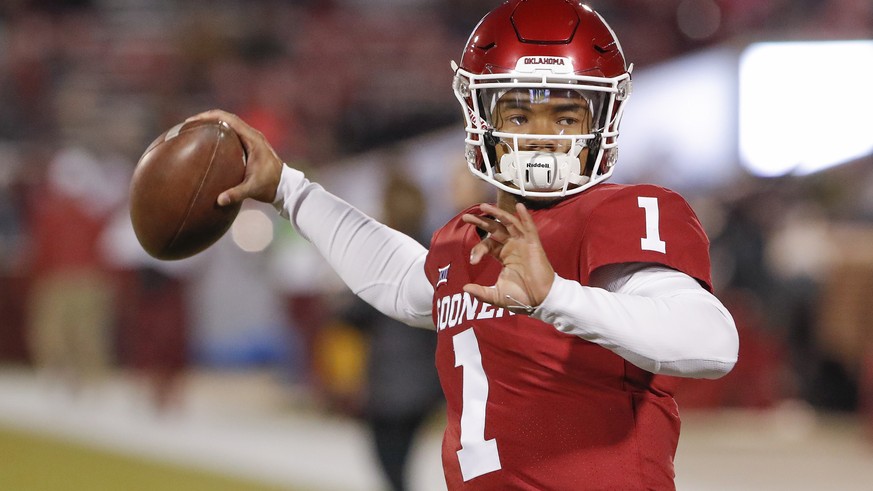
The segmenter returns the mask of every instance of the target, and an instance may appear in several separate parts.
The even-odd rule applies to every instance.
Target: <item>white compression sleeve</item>
[[[306,178],[300,171],[284,166],[274,205],[283,217],[289,220],[299,233],[313,244],[353,292],[385,314],[409,325],[433,328],[431,316],[433,289],[425,275],[424,266],[427,250],[415,240],[378,222]]]
[[[732,317],[719,300],[684,273],[659,265],[635,263],[602,267],[596,271],[590,287],[556,276],[548,296],[534,312],[532,316],[551,324],[560,331],[575,335],[609,349],[640,368],[655,373],[694,378],[718,378],[729,372],[737,361],[738,335]]]

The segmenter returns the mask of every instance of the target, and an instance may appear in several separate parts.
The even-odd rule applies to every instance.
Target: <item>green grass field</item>
[[[42,435],[0,427],[0,490],[8,491],[224,491],[304,491],[300,489],[281,488],[172,465],[117,454]]]

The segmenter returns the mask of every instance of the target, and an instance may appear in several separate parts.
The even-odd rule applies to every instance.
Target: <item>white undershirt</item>
[[[638,367],[651,372],[685,377],[716,378],[725,375],[736,363],[738,348],[737,331],[731,316],[718,299],[684,273],[656,264],[626,263],[599,268],[594,272],[590,287],[556,276],[548,296],[532,315],[569,335],[575,335],[612,351]],[[433,289],[423,270],[428,250],[413,239],[378,222],[306,178],[300,171],[284,166],[274,205],[282,216],[289,220],[298,232],[313,244],[353,292],[385,314],[412,326],[433,328],[431,316]]]

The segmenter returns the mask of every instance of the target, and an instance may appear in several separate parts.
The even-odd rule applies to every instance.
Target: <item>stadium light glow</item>
[[[813,173],[873,153],[873,126],[870,122],[873,104],[873,41],[780,42],[751,44],[741,55],[739,69],[739,153],[741,162],[752,174],[769,177],[791,174],[802,175]]]
[[[617,180],[651,182],[677,189],[720,186],[731,179],[737,166],[736,124],[736,101],[737,53],[732,49],[715,48],[690,55],[644,69],[634,74],[634,91],[621,124],[619,163],[616,169]]]
[[[258,209],[249,209],[241,211],[231,227],[231,235],[234,242],[241,250],[248,252],[259,252],[265,250],[272,242],[274,237],[272,221],[264,212]]]

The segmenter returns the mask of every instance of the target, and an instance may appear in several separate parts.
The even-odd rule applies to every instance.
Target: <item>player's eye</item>
[[[562,117],[557,120],[557,124],[561,126],[576,126],[580,124],[580,120],[578,118],[570,117]]]
[[[515,115],[511,115],[507,117],[507,121],[513,125],[517,126],[521,126],[527,123],[529,119],[524,115],[519,114]]]

